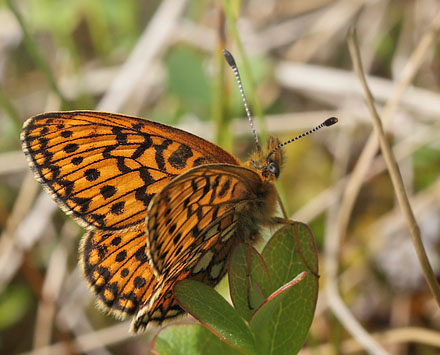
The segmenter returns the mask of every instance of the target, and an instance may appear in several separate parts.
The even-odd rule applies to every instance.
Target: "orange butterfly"
[[[174,284],[181,279],[195,279],[215,287],[225,274],[227,257],[237,243],[255,241],[261,227],[272,222],[277,197],[274,183],[279,174],[282,161],[281,145],[277,139],[270,138],[267,152],[260,148],[245,164],[218,146],[191,134],[169,126],[139,118],[110,113],[87,111],[46,113],[33,117],[25,122],[21,136],[23,150],[37,179],[66,213],[71,215],[88,230],[81,242],[80,261],[86,280],[104,309],[122,318],[128,315],[135,315],[131,329],[135,333],[153,322],[159,323],[183,313],[172,293]],[[320,126],[334,124],[336,119],[332,118]]]

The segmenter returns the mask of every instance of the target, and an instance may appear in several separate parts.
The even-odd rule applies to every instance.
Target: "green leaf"
[[[318,264],[317,253],[312,234],[307,225],[296,222],[293,226],[287,225],[281,228],[270,240],[264,249],[262,254],[268,268],[274,287],[279,288],[260,307],[254,314],[250,321],[250,327],[254,334],[259,352],[263,354],[293,354],[299,351],[306,339],[314,314],[318,292]],[[305,278],[298,283],[297,275]],[[307,272],[306,277],[303,272]]]
[[[250,321],[250,328],[254,332],[257,343],[257,348],[261,354],[294,354],[298,352],[304,343],[313,317],[315,303],[309,302],[308,297],[313,288],[312,284],[316,282],[313,275],[303,272],[290,282],[279,289],[255,312]]]
[[[228,271],[229,282],[231,298],[235,309],[242,318],[249,320],[252,314],[257,308],[270,294],[273,290],[272,285],[267,267],[260,254],[252,247],[246,244],[240,244],[234,250],[229,260]]]
[[[245,353],[251,354],[255,353],[255,341],[248,327],[227,301],[213,289],[207,285],[193,280],[184,280],[177,283],[174,290],[175,295],[181,307],[196,318],[204,325],[221,339]]]
[[[0,294],[0,330],[4,330],[20,321],[24,317],[26,313],[32,305],[33,302],[31,294],[27,288],[23,285],[19,284],[13,284],[8,288]]]
[[[207,329],[201,325],[198,324],[177,325],[169,326],[161,330],[154,340],[151,352],[163,355],[211,354],[213,355],[236,354],[241,354],[239,352],[222,341]]]
[[[197,52],[189,48],[183,47],[177,47],[168,54],[166,61],[168,72],[168,83],[169,91],[175,95],[179,100],[183,112],[194,112],[199,118],[208,118],[210,113],[212,89],[211,79],[205,74],[203,62],[204,57]]]
[[[251,317],[251,320],[257,312],[267,303],[271,301],[277,297],[278,300],[282,299],[281,294],[285,297],[285,291],[286,291],[291,287],[297,284],[302,281],[306,277],[307,273],[306,272],[302,272],[292,280],[288,283],[281,287],[277,290],[272,293],[259,307],[254,313]]]
[[[274,289],[277,289],[287,283],[303,271],[307,271],[318,276],[318,256],[312,232],[307,225],[299,222],[295,222],[294,226],[286,225],[276,232],[266,245],[262,253],[263,258],[267,265],[272,281]]]

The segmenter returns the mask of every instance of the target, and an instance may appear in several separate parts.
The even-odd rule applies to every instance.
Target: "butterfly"
[[[119,114],[90,111],[67,111],[40,114],[29,119],[24,123],[21,137],[23,150],[37,179],[63,210],[87,230],[80,243],[80,263],[89,288],[96,294],[98,306],[120,318],[134,316],[130,330],[135,333],[152,323],[161,323],[183,313],[173,294],[173,287],[181,279],[194,279],[214,287],[225,275],[228,256],[236,245],[243,242],[252,243],[257,239],[263,226],[273,223],[272,217],[276,208],[277,195],[274,184],[279,175],[283,159],[281,145],[278,139],[270,137],[267,149],[259,148],[244,165],[234,156],[218,146],[192,134],[160,123]]]

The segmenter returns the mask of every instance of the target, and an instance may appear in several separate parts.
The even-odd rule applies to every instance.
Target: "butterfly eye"
[[[278,164],[277,164],[274,162],[269,162],[269,163],[266,168],[268,172],[272,174],[277,178],[279,177],[280,171]]]

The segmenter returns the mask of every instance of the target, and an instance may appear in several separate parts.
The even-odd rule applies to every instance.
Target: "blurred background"
[[[97,310],[77,265],[79,240],[84,231],[61,211],[33,178],[20,147],[20,129],[26,118],[42,112],[71,109],[94,109],[140,116],[182,128],[219,144],[244,161],[255,146],[231,69],[225,65],[221,50],[226,47],[235,55],[260,137],[274,135],[285,141],[335,115],[340,124],[286,146],[286,160],[278,186],[292,219],[310,224],[321,255],[321,290],[316,314],[303,354],[363,354],[362,339],[395,354],[437,354],[440,350],[440,310],[426,284],[384,163],[375,142],[369,113],[347,49],[347,30],[355,24],[364,67],[395,154],[421,231],[425,247],[438,279],[440,242],[440,47],[437,35],[440,27],[440,2],[435,0],[306,0],[193,1],[175,0],[153,1],[124,1],[0,0],[0,353],[5,354],[111,354],[146,354],[157,329],[136,337],[128,335],[129,322],[119,322]],[[349,317],[366,331],[360,333],[341,318],[341,303]],[[328,284],[334,285],[337,292],[328,292]]]

